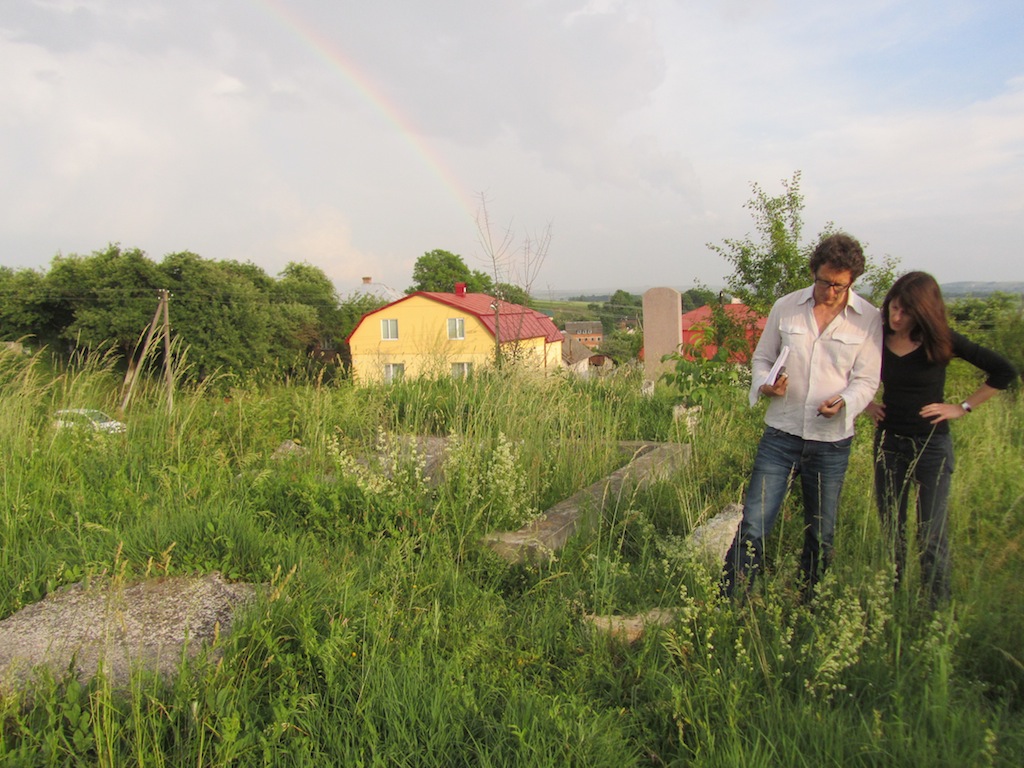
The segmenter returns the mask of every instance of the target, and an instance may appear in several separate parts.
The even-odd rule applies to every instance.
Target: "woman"
[[[1007,388],[1018,375],[1011,363],[1000,355],[973,342],[949,328],[941,291],[933,276],[916,270],[898,278],[885,298],[881,310],[884,335],[881,376],[883,392],[882,404],[872,403],[864,410],[876,424],[874,447],[876,500],[883,525],[894,547],[897,584],[904,569],[906,557],[906,514],[912,482],[917,485],[917,534],[923,580],[929,590],[932,607],[936,607],[950,598],[950,559],[948,543],[948,497],[954,461],[949,422],[967,415],[999,391]],[[946,367],[952,357],[959,357],[985,372],[988,379],[960,404],[944,403]]]

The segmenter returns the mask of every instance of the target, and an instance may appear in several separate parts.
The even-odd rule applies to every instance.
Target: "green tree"
[[[293,321],[287,332],[308,348],[318,343],[330,349],[343,338],[339,300],[333,283],[321,269],[306,263],[293,263],[286,265],[274,287],[273,294],[280,309],[288,308],[293,317]]]
[[[877,263],[867,259],[865,272],[858,281],[856,287],[857,293],[865,298],[875,306],[880,307],[884,300],[885,296],[899,275],[898,268],[899,263],[898,259],[887,255],[881,261]]]
[[[413,271],[413,284],[405,293],[412,293],[418,291],[444,292],[449,293],[454,291],[456,283],[465,283],[469,292],[494,294],[494,284],[489,276],[477,270],[470,270],[461,256],[444,250],[437,249],[425,253],[417,259]]]
[[[638,358],[640,350],[643,345],[643,334],[638,330],[616,330],[605,336],[603,342],[596,351],[609,356],[619,364],[625,363]]]
[[[282,320],[270,301],[271,297],[260,287],[260,273],[255,273],[253,266],[230,261],[210,261],[190,252],[168,254],[160,264],[171,291],[170,319],[173,332],[188,348],[188,359],[194,367],[194,375],[201,379],[216,372],[239,374],[270,366],[272,357],[291,356],[296,350],[274,348],[272,339],[279,338]]]
[[[45,300],[42,307],[50,319],[51,327],[69,346],[95,349],[110,347],[123,355],[131,354],[145,328],[149,325],[158,302],[157,291],[165,286],[157,266],[138,248],[123,250],[119,244],[110,244],[105,250],[93,252],[90,256],[56,256],[44,280]]]
[[[642,314],[642,296],[631,294],[624,290],[619,289],[612,294],[607,301],[602,304],[592,304],[588,307],[595,311],[602,324],[604,333],[607,337],[617,330],[624,324],[629,324],[635,327],[639,326],[639,321]]]
[[[41,343],[47,343],[56,337],[50,333],[47,315],[42,309],[44,291],[43,286],[44,276],[38,271],[26,268],[16,270],[6,267],[0,266],[0,341],[14,341],[27,336],[33,336]]]
[[[500,282],[495,285],[495,295],[499,298],[511,303],[529,307],[530,301],[530,297],[528,293],[525,289],[513,284]]]
[[[87,256],[56,256],[48,273],[0,268],[0,338],[11,339],[32,335],[62,352],[80,349],[112,349],[126,359],[135,353],[140,339],[154,317],[160,288],[170,292],[170,321],[172,334],[187,349],[191,368],[182,373],[202,378],[216,371],[240,374],[258,368],[295,370],[296,360],[306,356],[315,344],[329,347],[340,344],[345,334],[345,319],[334,286],[322,270],[307,264],[289,263],[276,280],[252,263],[206,260],[190,251],[167,255],[158,265],[139,250],[112,244]],[[162,346],[152,362],[160,363]]]
[[[1017,300],[996,318],[994,327],[990,336],[990,346],[1004,354],[1015,366],[1024,378],[1024,297],[1018,295],[1013,298]],[[1018,388],[1021,383],[1021,377],[1017,382]]]
[[[791,180],[782,180],[783,194],[771,196],[756,182],[752,184],[753,197],[743,206],[752,212],[760,239],[756,242],[749,234],[742,239],[725,239],[722,245],[708,243],[708,247],[733,266],[733,273],[725,279],[729,290],[746,304],[761,314],[767,314],[775,300],[781,296],[808,285],[808,260],[814,245],[801,245],[803,198],[799,188],[801,173],[796,170]],[[829,223],[824,234],[833,231],[834,227]]]
[[[1024,295],[995,292],[985,297],[967,296],[947,302],[947,311],[951,327],[975,341],[1004,354],[1024,376]]]
[[[728,290],[760,314],[766,315],[777,298],[810,284],[808,263],[811,255],[821,239],[838,231],[834,223],[829,221],[814,242],[801,243],[804,199],[800,191],[801,171],[795,171],[791,180],[782,180],[783,193],[771,196],[756,182],[752,184],[753,197],[743,206],[752,212],[760,238],[757,242],[748,235],[742,239],[725,239],[720,246],[708,242],[708,247],[733,266],[733,273],[726,278]],[[866,255],[866,271],[858,283],[857,290],[874,303],[879,303],[895,279],[898,261],[888,256],[876,264]]]
[[[340,323],[339,327],[340,333],[339,338],[345,339],[354,331],[363,316],[384,306],[388,303],[385,299],[373,294],[365,293],[356,293],[342,301],[339,306]]]
[[[985,297],[967,296],[946,303],[951,325],[965,335],[987,334],[997,327],[1001,319],[1021,313],[1021,296],[999,292],[995,292]]]
[[[718,301],[718,294],[703,286],[689,289],[681,294],[682,311],[687,312],[712,303]]]

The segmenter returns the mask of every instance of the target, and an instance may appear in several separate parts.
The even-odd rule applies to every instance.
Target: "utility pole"
[[[167,393],[168,414],[173,411],[173,379],[171,363],[171,350],[169,316],[169,292],[165,289],[161,289],[161,299],[163,307],[164,364]]]
[[[161,327],[164,344],[164,357],[165,379],[167,391],[168,412],[173,409],[173,381],[171,365],[170,344],[169,309],[169,292],[165,289],[159,289],[158,294],[158,305],[152,321],[148,327],[141,351],[130,360],[123,387],[124,393],[119,412],[123,414],[129,403],[133,392],[138,373],[149,351],[150,345],[159,326]]]

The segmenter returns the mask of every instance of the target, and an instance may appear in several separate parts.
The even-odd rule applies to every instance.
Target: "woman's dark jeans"
[[[954,464],[952,438],[949,433],[917,436],[904,436],[876,429],[874,444],[875,476],[875,495],[884,531],[896,565],[896,581],[898,585],[905,570],[907,551],[906,533],[907,511],[912,486],[916,486],[917,538],[922,576],[929,593],[932,607],[937,607],[949,599],[951,592],[950,554],[948,540],[948,499]]]

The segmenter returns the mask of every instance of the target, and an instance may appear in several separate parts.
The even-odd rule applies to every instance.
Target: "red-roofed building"
[[[503,356],[547,371],[561,368],[562,334],[547,315],[527,307],[497,299],[485,294],[467,292],[461,282],[454,293],[418,291],[363,316],[347,340],[351,349],[353,377],[360,382],[390,381],[403,377],[450,375],[460,377],[492,364],[499,346]]]
[[[718,345],[708,336],[713,317],[711,306],[706,305],[683,314],[681,319],[683,355],[689,359],[694,359],[697,350],[704,359],[711,359],[718,353]],[[766,318],[759,315],[746,305],[738,302],[720,305],[732,323],[743,329],[747,342],[743,349],[734,351],[730,357],[731,362],[744,363],[749,362],[759,337],[765,326]]]

